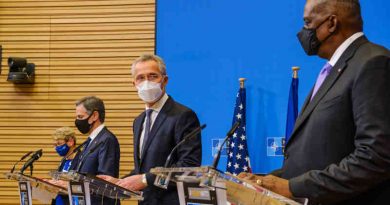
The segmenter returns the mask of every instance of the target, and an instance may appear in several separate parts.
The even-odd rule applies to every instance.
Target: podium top
[[[215,186],[215,181],[222,181],[226,182],[226,188],[229,193],[236,192],[234,193],[240,195],[238,194],[246,192],[243,190],[250,190],[250,193],[256,193],[263,201],[265,197],[274,204],[283,205],[300,205],[309,203],[307,199],[296,199],[297,201],[288,198],[273,192],[263,187],[257,185],[248,181],[237,177],[229,173],[224,173],[221,171],[208,166],[203,166],[201,167],[174,167],[170,168],[160,167],[152,168],[150,172],[161,177],[167,176],[165,177],[168,179],[176,182],[180,181],[185,182],[192,181],[196,180],[200,182],[200,186],[207,187],[211,189],[219,188]]]
[[[127,189],[112,183],[104,180],[92,175],[86,174],[78,173],[74,171],[64,172],[52,171],[48,174],[56,179],[60,179],[68,181],[83,182],[88,182],[90,187],[90,193],[98,195],[108,197],[114,199],[129,199],[131,198],[139,200],[143,199],[142,195],[143,193],[139,191],[135,191]]]
[[[38,187],[42,188],[52,193],[60,193],[66,195],[68,194],[67,190],[63,187],[56,185],[42,179],[31,176],[25,175],[21,173],[17,172],[18,173],[5,173],[5,178],[12,180],[19,181],[29,181],[31,184],[31,186]]]

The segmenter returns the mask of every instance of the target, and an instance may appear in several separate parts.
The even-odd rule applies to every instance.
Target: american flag
[[[240,88],[237,94],[236,102],[235,107],[233,119],[233,126],[237,121],[241,121],[239,126],[234,133],[229,139],[227,144],[228,148],[228,152],[227,169],[226,171],[234,175],[237,175],[242,172],[251,172],[250,163],[247,144],[246,129],[246,92],[245,88]]]

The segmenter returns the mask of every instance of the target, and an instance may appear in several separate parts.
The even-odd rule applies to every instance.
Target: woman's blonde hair
[[[73,139],[76,145],[76,140],[75,133],[73,129],[69,127],[62,127],[57,129],[56,129],[53,134],[53,139],[56,140],[65,140],[67,142],[70,140],[68,139]]]

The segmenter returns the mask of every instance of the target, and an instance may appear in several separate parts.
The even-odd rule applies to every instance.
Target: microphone
[[[79,172],[82,165],[85,161],[86,158],[98,148],[104,143],[104,141],[100,141],[96,146],[90,149],[86,155],[82,156],[81,160],[78,165],[77,168],[76,172]]]
[[[237,121],[231,128],[226,135],[226,136],[223,142],[220,146],[216,155],[215,155],[213,163],[212,168],[216,169],[217,166],[219,162],[222,149],[223,146],[229,137],[233,134],[240,124],[240,121]]]
[[[198,127],[185,136],[184,139],[177,144],[176,145],[172,150],[168,156],[165,163],[164,167],[168,167],[168,166],[170,163],[172,155],[180,145],[196,136],[196,135],[200,133],[200,131],[206,127],[206,124],[201,125],[203,126]]]
[[[88,144],[86,143],[90,141],[88,139],[86,140],[81,144],[74,149],[70,154],[65,157],[67,157],[72,154],[80,151],[81,148],[86,144]]]
[[[61,168],[61,166],[65,160],[66,159],[73,154],[80,151],[81,148],[86,145],[88,141],[89,143],[89,140],[85,140],[83,143],[76,147],[73,151],[66,155],[61,159],[61,162],[59,166],[57,171],[59,172],[63,171],[59,168]]]
[[[35,151],[33,155],[30,158],[23,166],[20,171],[20,173],[24,174],[23,173],[25,170],[26,169],[30,166],[32,167],[33,163],[37,160],[42,156],[42,149],[38,149],[40,150]]]
[[[21,161],[28,157],[32,152],[33,151],[30,151],[28,152],[21,157],[21,159],[14,164],[13,167],[10,172],[13,173],[17,164]]]

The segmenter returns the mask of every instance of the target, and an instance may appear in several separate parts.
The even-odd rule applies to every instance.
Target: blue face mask
[[[62,145],[60,145],[55,147],[56,152],[61,156],[65,156],[68,152],[70,148],[66,143]]]

